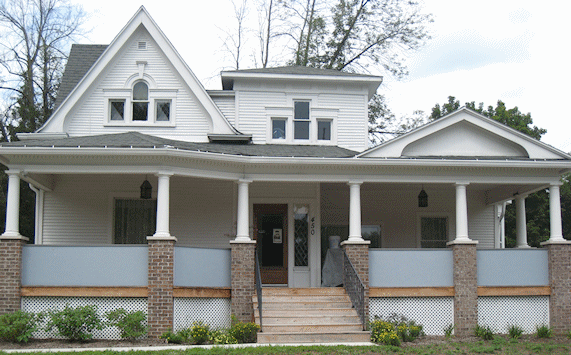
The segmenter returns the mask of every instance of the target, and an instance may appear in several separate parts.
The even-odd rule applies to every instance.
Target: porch
[[[20,257],[22,268],[14,281],[17,303],[13,308],[29,310],[62,306],[72,301],[81,304],[101,303],[102,310],[118,306],[147,311],[152,336],[157,336],[169,328],[179,329],[201,319],[214,327],[227,327],[232,313],[245,322],[253,320],[254,268],[254,251],[259,244],[259,227],[255,222],[256,206],[281,205],[287,208],[282,222],[282,253],[289,287],[320,287],[323,252],[329,232],[345,231],[344,247],[358,250],[349,254],[367,291],[368,318],[400,313],[425,325],[427,334],[442,334],[445,325],[456,324],[458,334],[467,334],[479,322],[502,331],[506,325],[521,319],[505,312],[515,308],[529,321],[521,326],[529,332],[539,323],[549,322],[561,332],[570,326],[561,311],[570,290],[569,277],[557,272],[571,261],[570,249],[561,236],[558,184],[550,185],[552,204],[552,235],[546,250],[477,250],[478,246],[498,244],[497,206],[514,186],[459,183],[387,183],[352,180],[347,183],[292,182],[239,180],[216,180],[160,173],[150,181],[156,188],[156,224],[147,245],[116,246],[117,199],[137,199],[142,175],[57,174],[43,197],[42,246],[23,245],[18,230],[16,189],[20,182],[20,174],[9,173],[8,209],[6,231],[2,237],[3,253],[15,253],[15,263],[5,268],[18,269]],[[422,217],[445,219],[437,238],[423,240]],[[369,249],[369,240],[363,240],[362,225],[380,226],[377,241],[382,248]],[[530,277],[492,279],[499,270],[529,271]],[[420,207],[417,199],[419,188],[429,193],[428,207]],[[421,248],[424,242],[436,243],[448,249]],[[403,245],[417,248],[404,250],[394,248]],[[425,317],[429,314],[438,314],[437,321]],[[530,315],[530,307],[540,312]],[[485,314],[504,315],[492,318]]]
[[[145,245],[123,246],[55,246],[25,245],[22,249],[21,306],[24,311],[38,312],[70,305],[97,305],[100,313],[121,307],[128,310],[148,312],[149,282],[149,248]],[[454,277],[453,250],[421,249],[369,249],[369,318],[387,317],[394,313],[403,315],[423,325],[428,335],[442,335],[445,327],[457,323],[454,319],[454,300],[456,296]],[[553,305],[547,249],[477,250],[477,303],[474,311],[478,324],[490,326],[496,332],[505,332],[508,325],[518,325],[529,333],[535,331],[535,325],[551,324],[550,309]],[[195,321],[202,321],[214,328],[224,328],[230,325],[232,287],[231,254],[230,249],[195,248],[174,246],[172,294],[172,318],[167,320],[175,331],[189,326]],[[118,330],[109,329],[94,336],[104,338],[119,338]],[[51,337],[55,334],[37,333],[36,337]]]

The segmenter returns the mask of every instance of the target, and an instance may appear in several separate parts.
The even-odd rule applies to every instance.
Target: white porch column
[[[251,241],[249,234],[249,185],[253,180],[246,180],[242,179],[238,181],[238,190],[237,213],[237,233],[235,241],[244,242]]]
[[[456,183],[456,237],[453,243],[462,243],[466,242],[470,243],[474,242],[468,237],[468,222],[467,203],[467,199],[466,188],[469,183]]]
[[[560,201],[560,184],[551,184],[549,191],[550,213],[550,237],[548,242],[568,242],[563,238],[562,231],[561,208]]]
[[[170,212],[169,210],[170,206],[170,176],[174,175],[171,173],[158,173],[157,203],[156,224],[156,233],[150,238],[159,239],[177,239],[170,235]]]
[[[5,232],[0,237],[3,239],[23,239],[27,240],[27,238],[22,236],[19,232],[19,219],[20,197],[20,170],[7,170],[8,180],[8,187],[7,196],[6,215]]]
[[[529,248],[527,240],[527,233],[525,205],[525,196],[518,195],[515,200],[516,202],[516,248]]]
[[[363,242],[364,240],[361,234],[361,212],[360,191],[360,187],[363,181],[350,181],[348,184],[350,188],[349,223],[349,235],[348,242]]]

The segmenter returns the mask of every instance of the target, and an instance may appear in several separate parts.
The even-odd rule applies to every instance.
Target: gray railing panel
[[[147,286],[148,270],[148,250],[146,245],[139,245],[125,246],[121,245],[105,246],[62,246],[31,245],[23,247],[22,280],[22,286]]]
[[[548,271],[548,254],[546,249],[502,249],[500,250],[477,250],[478,280],[478,286],[549,286]]]
[[[453,265],[452,250],[448,249],[418,249],[402,250],[380,249],[371,249],[369,255],[370,287],[446,287],[453,286]]]
[[[174,285],[184,287],[231,287],[230,271],[231,263],[231,254],[230,249],[211,249],[205,248],[175,247],[174,278]]]

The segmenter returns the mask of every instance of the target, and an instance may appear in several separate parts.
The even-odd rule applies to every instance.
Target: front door
[[[288,226],[287,220],[288,208],[287,204],[255,204],[253,209],[254,227],[254,237],[257,241],[257,246],[258,258],[260,265],[261,278],[263,284],[288,284],[287,226]]]

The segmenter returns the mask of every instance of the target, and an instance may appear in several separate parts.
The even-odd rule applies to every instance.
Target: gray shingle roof
[[[0,147],[43,147],[70,148],[74,147],[95,148],[161,148],[169,146],[175,149],[244,156],[283,157],[315,157],[338,158],[353,157],[357,152],[335,146],[286,145],[270,144],[235,144],[213,143],[195,143],[162,138],[135,132],[124,133],[52,139],[30,140],[6,143],[1,143]]]
[[[71,49],[55,102],[55,109],[57,109],[97,60],[107,48],[107,45],[97,45],[73,44]]]

